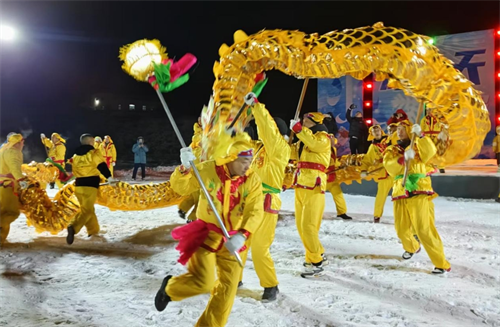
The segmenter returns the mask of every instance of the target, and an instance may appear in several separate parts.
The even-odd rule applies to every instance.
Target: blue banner
[[[337,155],[339,156],[347,154],[350,154],[348,129],[349,131],[349,123],[347,122],[346,115],[347,108],[352,104],[356,105],[357,109],[353,110],[353,114],[357,111],[362,111],[362,81],[353,78],[349,76],[345,76],[337,79],[318,79],[318,111],[325,113],[329,113],[335,118],[339,131],[337,135],[338,143]]]

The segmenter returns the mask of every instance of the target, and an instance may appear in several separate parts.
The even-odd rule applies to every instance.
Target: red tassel
[[[183,75],[196,63],[197,59],[193,54],[187,53],[180,60],[176,62],[171,64],[170,71],[171,77],[170,82],[173,82],[178,78]]]

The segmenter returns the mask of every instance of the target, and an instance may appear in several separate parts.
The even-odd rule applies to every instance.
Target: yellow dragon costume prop
[[[217,141],[244,103],[244,96],[254,88],[256,75],[264,71],[276,69],[296,78],[336,78],[346,75],[361,79],[372,73],[378,81],[388,79],[390,87],[403,90],[406,94],[426,103],[434,112],[438,119],[448,125],[449,136],[452,141],[448,149],[441,155],[433,158],[432,163],[442,166],[449,166],[474,157],[480,150],[487,132],[490,128],[489,114],[479,92],[473,88],[473,84],[454,68],[452,62],[439,53],[438,49],[428,42],[429,38],[400,28],[386,27],[380,22],[372,26],[330,32],[323,35],[284,30],[265,30],[250,36],[241,31],[235,33],[233,46],[222,45],[219,50],[220,60],[214,64],[215,82],[213,86],[213,98],[208,106],[204,108],[202,117],[202,158],[210,158]],[[39,231],[58,232],[64,228],[78,210],[78,203],[73,195],[74,187],[70,184],[59,191],[52,202],[43,191],[34,186],[22,192],[20,196],[28,222]],[[182,198],[171,190],[169,182],[156,185],[131,185],[124,183],[100,188],[98,203],[114,210],[144,210],[171,206],[178,203]],[[349,183],[360,178],[358,168],[362,157],[358,156],[342,156],[338,177],[339,182]],[[50,173],[43,171],[44,167],[22,166],[32,182],[43,181]],[[244,111],[240,118],[241,122],[233,126],[238,131],[242,131],[249,119],[249,112]],[[294,167],[288,167],[284,184],[287,185]]]

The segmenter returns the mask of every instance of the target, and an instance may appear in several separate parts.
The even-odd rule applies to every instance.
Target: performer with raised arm
[[[329,263],[324,256],[324,249],[319,239],[318,233],[320,228],[325,205],[325,193],[327,181],[325,172],[330,162],[331,150],[331,141],[326,128],[323,124],[324,115],[318,112],[310,112],[304,116],[303,125],[297,120],[291,120],[290,127],[299,140],[294,146],[292,157],[298,158],[297,168],[294,182],[295,188],[295,214],[297,229],[306,250],[303,277],[319,274],[323,271],[323,266]]]
[[[428,161],[436,154],[436,147],[430,138],[422,135],[421,127],[417,124],[411,125],[410,121],[403,121],[398,124],[397,132],[399,139],[398,144],[389,146],[384,152],[383,164],[388,173],[394,178],[392,197],[394,205],[395,228],[404,248],[403,259],[407,260],[420,251],[420,245],[413,235],[413,229],[424,247],[435,267],[432,274],[442,274],[451,270],[450,263],[446,260],[441,239],[435,227],[432,212],[432,197],[434,193],[429,175]],[[408,168],[408,173],[405,185],[403,185],[404,174],[406,164]],[[412,143],[409,136],[415,134],[414,147],[409,147]]]

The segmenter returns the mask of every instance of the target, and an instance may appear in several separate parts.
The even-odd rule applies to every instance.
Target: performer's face
[[[236,160],[231,162],[227,164],[229,171],[232,176],[245,176],[245,175],[250,167],[251,164],[253,159],[252,157],[238,157]]]
[[[388,130],[391,135],[395,132],[396,132],[397,128],[396,126],[392,125],[390,125]]]
[[[14,145],[12,147],[14,148],[22,151],[22,150],[24,146],[24,139]]]
[[[380,127],[375,127],[372,129],[372,133],[374,137],[374,138],[378,140],[381,139],[382,135],[382,131]]]
[[[58,141],[57,137],[56,136],[52,136],[51,139],[52,142],[55,143]]]
[[[406,130],[405,126],[402,125],[398,125],[400,126],[397,126],[397,135],[400,140],[408,139],[409,137],[406,131]]]

